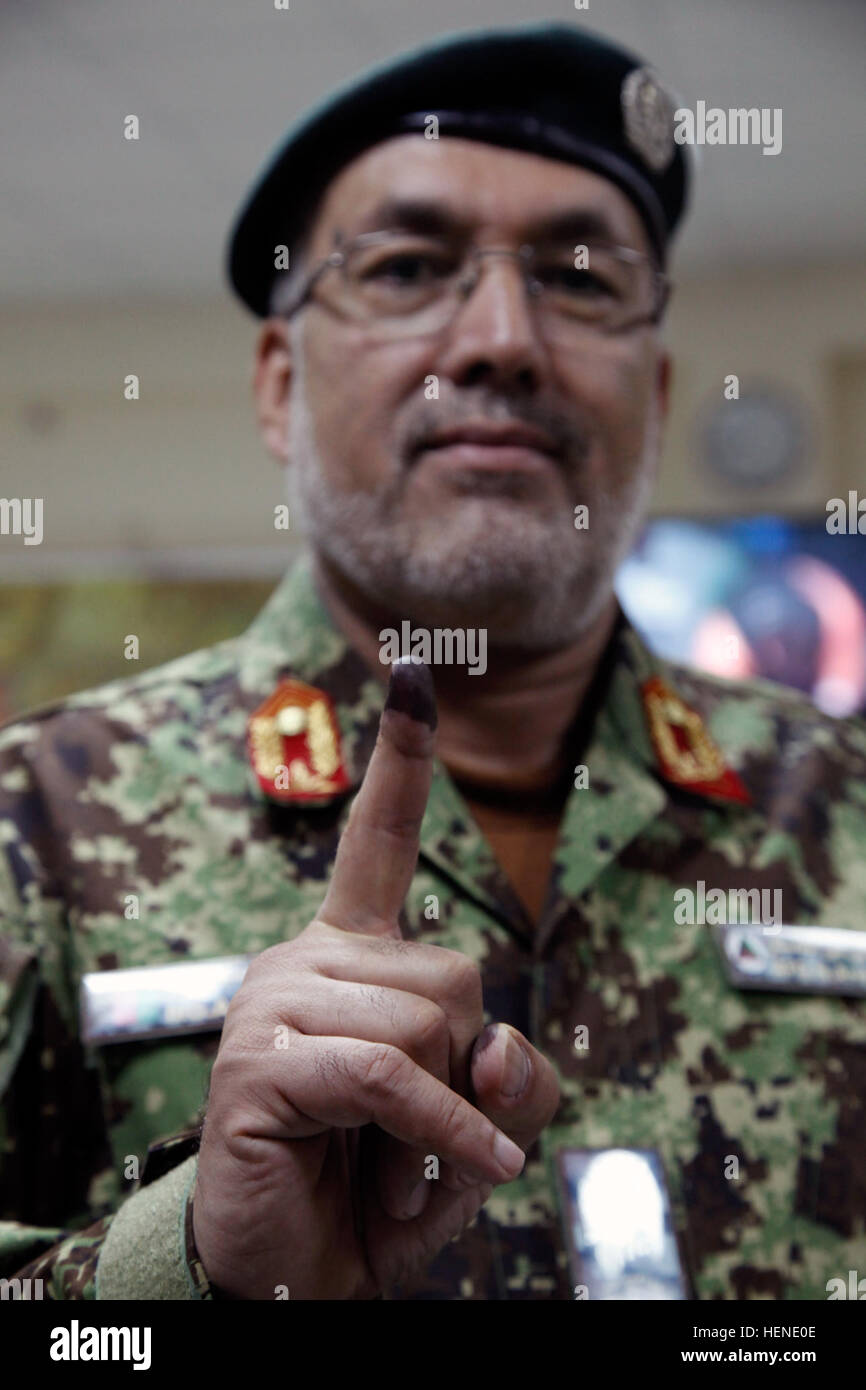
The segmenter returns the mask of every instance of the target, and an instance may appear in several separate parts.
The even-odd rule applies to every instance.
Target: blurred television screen
[[[866,535],[827,533],[826,518],[794,521],[776,516],[704,520],[659,519],[649,524],[636,548],[620,569],[617,588],[624,611],[651,647],[663,657],[734,679],[765,678],[803,691],[828,715],[845,716],[866,710]]]

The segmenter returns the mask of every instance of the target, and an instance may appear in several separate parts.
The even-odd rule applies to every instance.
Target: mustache
[[[518,409],[512,400],[493,400],[488,397],[484,400],[463,398],[443,405],[442,399],[420,403],[405,430],[402,453],[410,463],[444,431],[456,430],[470,424],[487,424],[499,426],[526,426],[540,431],[550,438],[552,450],[560,464],[580,465],[588,456],[590,444],[588,430],[573,419],[565,417],[561,412],[541,403],[523,402]]]

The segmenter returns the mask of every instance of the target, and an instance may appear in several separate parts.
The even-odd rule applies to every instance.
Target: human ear
[[[290,385],[293,371],[292,353],[287,323],[283,319],[274,317],[265,321],[257,338],[252,384],[260,433],[267,449],[280,464],[288,463],[288,418]]]

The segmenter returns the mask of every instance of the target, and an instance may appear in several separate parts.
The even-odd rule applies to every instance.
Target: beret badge
[[[674,127],[674,107],[671,97],[651,68],[643,66],[632,69],[623,80],[621,95],[625,140],[650,169],[658,174],[669,166],[675,154]]]

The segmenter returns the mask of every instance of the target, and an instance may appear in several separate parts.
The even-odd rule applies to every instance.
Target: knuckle
[[[249,1069],[249,1060],[241,1051],[233,1047],[221,1046],[211,1069],[208,1088],[208,1108],[210,1109],[215,1099],[220,1099],[241,1093],[245,1090]]]
[[[446,954],[448,958],[446,971],[449,994],[469,1007],[482,1007],[482,986],[480,970],[470,958],[458,951],[448,950]]]
[[[451,1143],[461,1146],[473,1136],[474,1122],[474,1111],[458,1094],[449,1091],[442,1097],[440,1118],[442,1129],[446,1132]]]
[[[366,1091],[376,1097],[384,1097],[392,1094],[399,1086],[405,1074],[407,1059],[401,1051],[390,1044],[370,1043],[362,1046],[358,1051],[356,1059],[357,1078]]]
[[[358,996],[361,1001],[368,1006],[379,1016],[385,1019],[391,1027],[395,1027],[397,1022],[398,1004],[397,997],[394,991],[386,987],[373,984],[365,983],[357,986]]]
[[[269,974],[282,966],[286,954],[291,948],[294,943],[281,942],[267,947],[254,957],[247,971],[246,979]]]
[[[372,942],[381,943],[380,952],[385,955],[397,955],[405,944],[400,937],[400,929],[397,921],[376,916],[371,920],[366,914],[363,920],[364,933],[362,945]]]
[[[313,1050],[310,1057],[310,1066],[318,1087],[323,1095],[339,1095],[358,1084],[357,1069],[352,1058],[341,1048],[333,1048],[326,1043]]]
[[[442,1009],[434,1003],[426,1003],[418,1009],[414,1022],[412,1037],[413,1046],[423,1054],[430,1054],[448,1056],[450,1041],[450,1029],[447,1017]]]
[[[367,937],[363,940],[365,947],[371,951],[385,957],[393,957],[404,956],[415,947],[415,943],[406,941],[394,933],[395,924],[382,922],[378,924],[381,930],[387,930],[387,934]]]
[[[302,935],[290,942],[283,942],[267,947],[253,958],[248,967],[238,994],[245,993],[248,997],[252,989],[256,990],[273,984],[275,980],[279,979],[298,968],[299,960],[304,954],[304,946],[302,942]]]
[[[344,931],[321,918],[316,916],[308,924],[301,933],[286,945],[293,948],[297,954],[307,954],[311,949],[320,951],[334,943],[339,943],[347,936]]]

